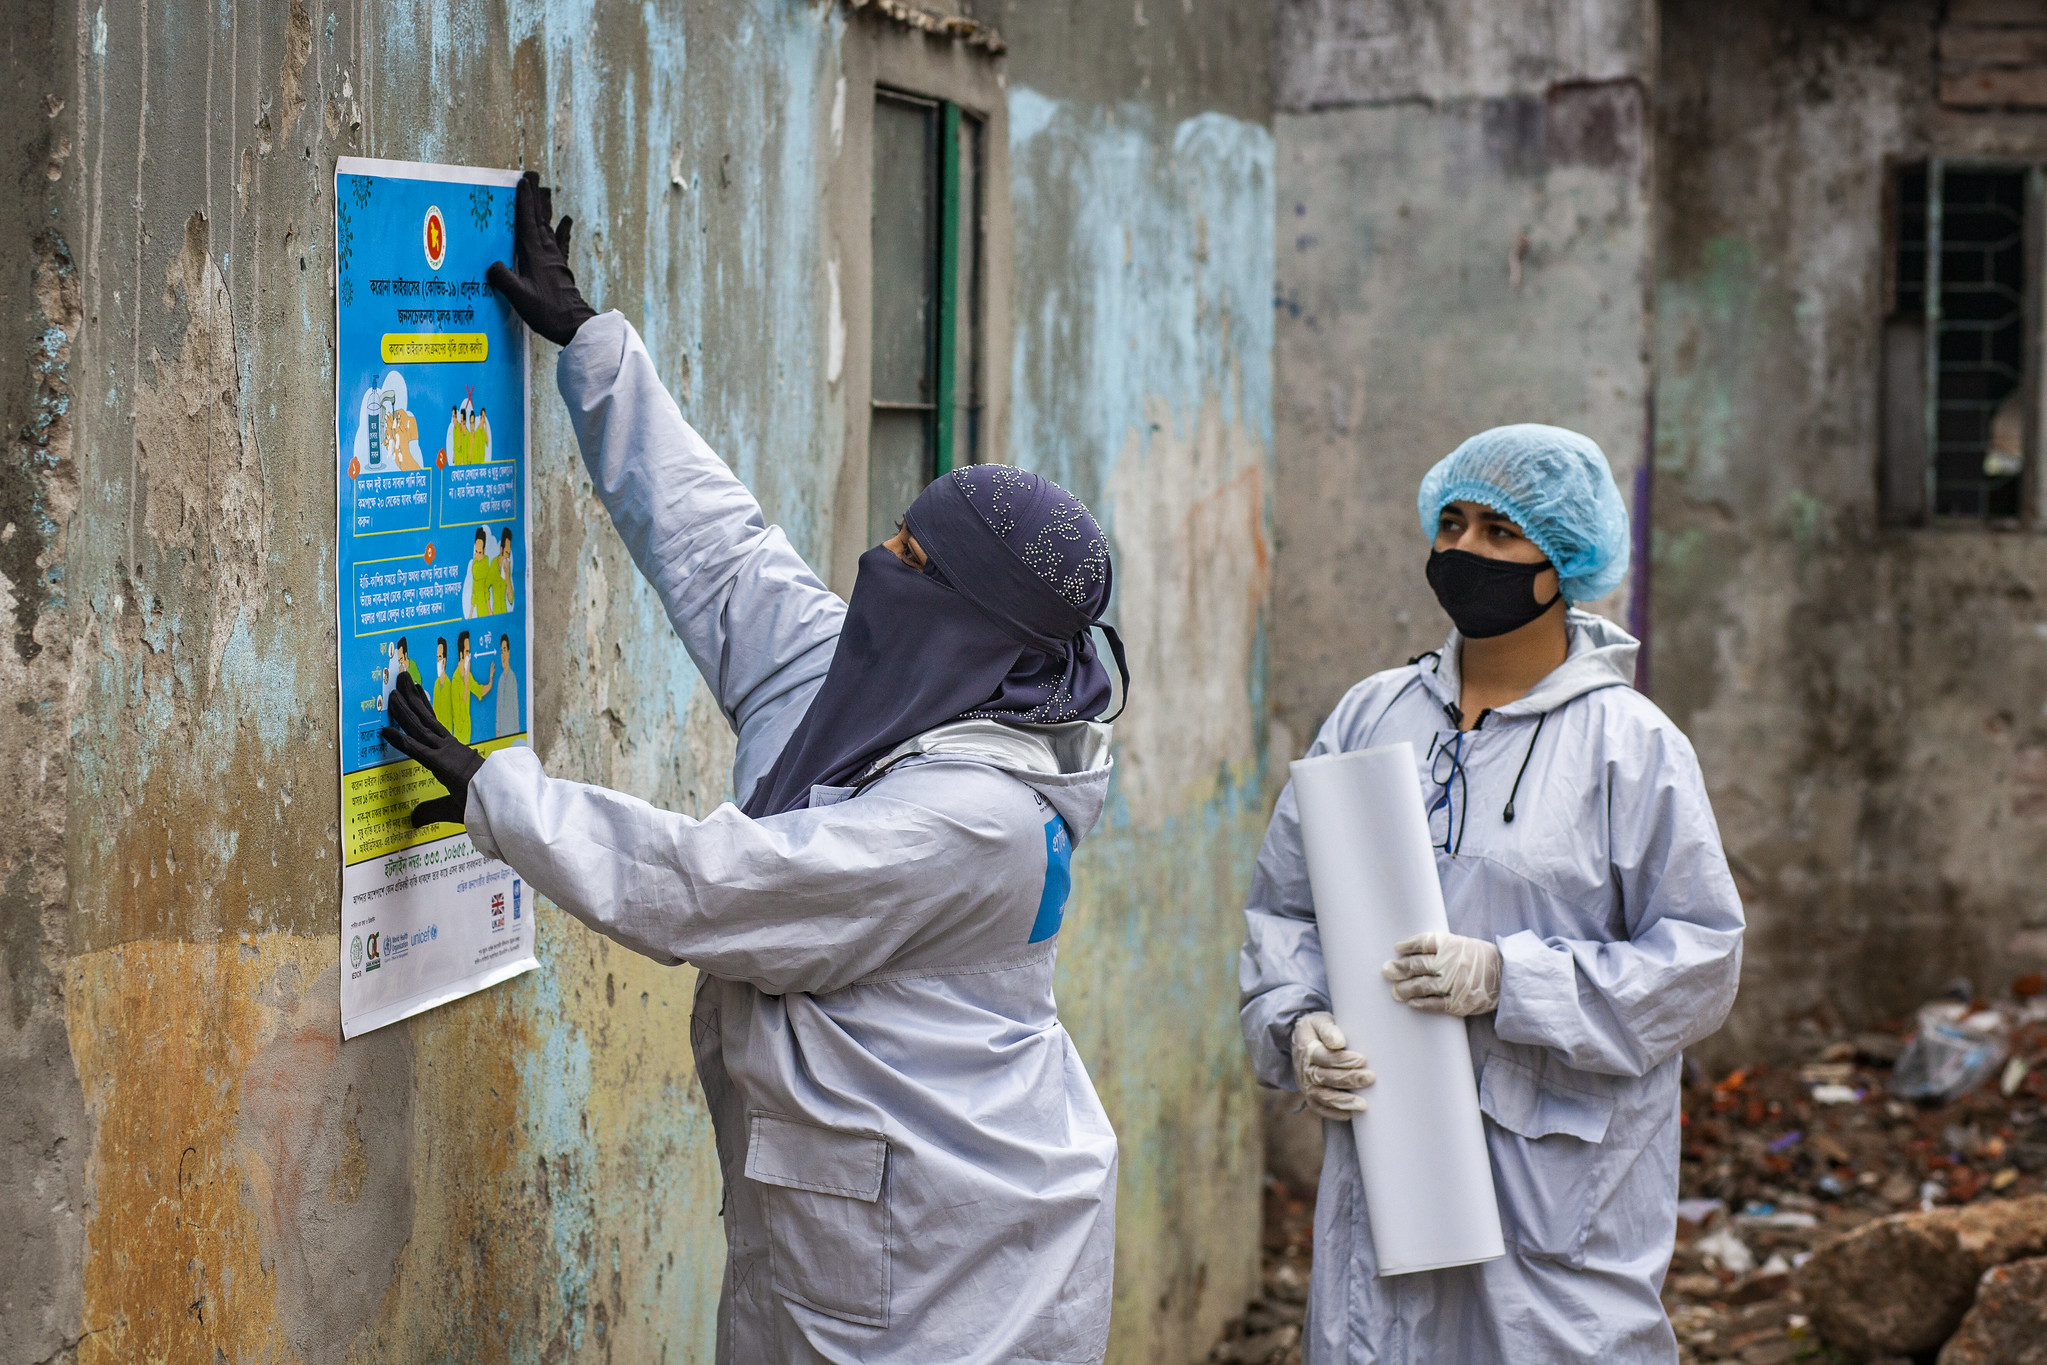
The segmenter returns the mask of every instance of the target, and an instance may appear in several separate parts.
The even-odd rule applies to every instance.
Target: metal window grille
[[[1891,520],[1915,522],[1933,518],[1989,521],[2018,519],[2024,511],[2029,442],[2025,418],[2029,359],[2028,202],[2037,198],[2037,172],[2015,167],[1932,161],[1898,167],[1893,184],[1892,306],[1886,329],[1885,504]]]

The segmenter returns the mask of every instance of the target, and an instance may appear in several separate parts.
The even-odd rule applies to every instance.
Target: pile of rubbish
[[[1664,1296],[1686,1362],[1882,1361],[1935,1358],[1943,1365],[1980,1365],[2021,1359],[1995,1343],[2047,1340],[2047,1242],[2047,999],[2039,977],[2016,981],[2011,998],[1990,1004],[1969,999],[1966,985],[1920,1010],[1910,1033],[1871,1032],[1835,1041],[1802,1066],[1741,1068],[1719,1077],[1690,1074],[1683,1103],[1680,1225]]]
[[[1971,999],[1965,984],[1919,1011],[1909,1030],[1874,1031],[1832,1041],[1802,1066],[1741,1068],[1716,1077],[1691,1069],[1684,1091],[1679,1223],[1664,1296],[1686,1365],[1708,1362],[1904,1365],[2031,1365],[2047,1356],[2047,984],[2034,975],[2014,982],[2010,998],[1991,1003]],[[1311,1252],[1313,1192],[1267,1177],[1263,1291],[1206,1357],[1210,1365],[1296,1365]]]

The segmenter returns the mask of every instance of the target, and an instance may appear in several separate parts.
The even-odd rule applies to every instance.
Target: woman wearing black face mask
[[[1382,971],[1396,1000],[1466,1018],[1508,1254],[1490,1263],[1380,1278],[1352,1141],[1325,1141],[1307,1329],[1310,1363],[1600,1360],[1605,1365],[1676,1361],[1676,1343],[1658,1296],[1675,1226],[1680,1050],[1718,1028],[1735,994],[1743,919],[1692,749],[1670,720],[1629,685],[1638,643],[1610,622],[1572,606],[1613,592],[1628,569],[1628,516],[1602,453],[1588,438],[1554,427],[1521,424],[1476,435],[1429,472],[1418,502],[1424,532],[1434,537],[1425,576],[1455,627],[1443,649],[1358,683],[1334,710],[1309,755],[1413,743],[1451,932],[1394,944]],[[1252,882],[1240,968],[1243,1031],[1262,1082],[1301,1093],[1325,1120],[1344,1122],[1366,1111],[1371,1039],[1345,1039],[1332,1018],[1292,788],[1280,797]]]

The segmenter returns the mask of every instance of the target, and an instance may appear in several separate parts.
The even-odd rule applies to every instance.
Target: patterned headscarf
[[[1107,636],[1127,693],[1128,675],[1119,638],[1100,618],[1109,604],[1113,571],[1106,537],[1083,503],[1047,479],[1005,466],[977,465],[954,471],[929,485],[905,515],[905,526],[928,557],[924,570],[913,569],[879,546],[863,555],[845,623],[825,682],[780,756],[744,805],[755,818],[807,806],[812,786],[849,786],[879,757],[908,738],[953,720],[979,717],[1033,725],[1099,718],[1115,692],[1093,642],[1095,627]]]

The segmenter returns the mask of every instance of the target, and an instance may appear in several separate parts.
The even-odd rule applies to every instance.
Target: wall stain
[[[292,1029],[333,1028],[332,1004],[311,1002],[297,993],[296,980],[334,978],[337,948],[333,941],[268,936],[248,943],[194,944],[142,941],[72,958],[66,976],[69,1033],[95,1138],[86,1164],[90,1205],[80,1360],[209,1359],[215,1346],[280,1353],[288,1347],[277,1304],[280,1215],[277,1184],[262,1161],[288,1152],[253,1153],[247,1145],[245,1071],[271,1041]]]
[[[80,1078],[77,1310],[52,1309],[84,1359],[709,1361],[723,1264],[717,1162],[687,1040],[692,971],[657,968],[539,906],[540,970],[347,1044],[336,1040],[332,164],[340,153],[541,169],[579,222],[573,264],[594,300],[631,316],[689,417],[814,562],[827,557],[843,415],[830,398],[824,106],[837,86],[846,21],[838,7],[767,0],[634,9],[584,3],[237,11],[125,0],[67,17],[87,51],[59,60],[73,151],[26,162],[69,193],[46,240],[49,324],[25,353],[40,378],[0,488],[0,558],[17,633],[6,673],[38,707],[16,770],[45,822],[49,859],[8,880],[7,968],[41,953],[62,972],[36,1008],[56,1011]],[[1270,459],[1270,132],[1226,116],[1158,114],[1177,94],[1144,105],[1135,141],[1114,131],[1127,112],[1074,103],[1040,167],[1054,197],[1086,189],[1093,147],[1111,147],[1146,179],[1129,225],[1103,216],[1043,281],[1102,311],[1081,325],[1096,358],[1152,352],[1106,371],[1045,369],[1040,411],[1082,394],[1034,431],[1030,460],[1105,502],[1114,534],[1169,534],[1148,573],[1230,660],[1216,756],[1132,736],[1171,777],[1119,808],[1076,897],[1106,954],[1071,982],[1070,1016],[1127,1136],[1128,1254],[1116,1351],[1148,1358],[1155,1336],[1197,1352],[1255,1275],[1256,1117],[1236,1040],[1228,952],[1259,813],[1265,473]],[[550,771],[700,814],[728,796],[732,736],[590,488],[540,342],[533,377],[534,744]],[[1199,1060],[1130,1037],[1139,974],[1161,959],[1183,974]],[[1185,490],[1116,485],[1123,460]],[[1221,582],[1216,555],[1254,574],[1253,588]],[[1175,302],[1163,325],[1146,311],[1163,284]]]
[[[1074,904],[1061,938],[1059,1005],[1118,1133],[1117,1263],[1110,1360],[1196,1359],[1253,1291],[1258,1190],[1261,1115],[1238,1035],[1233,949],[1243,935],[1240,898],[1264,825],[1264,629],[1269,606],[1273,137],[1265,127],[1212,112],[1169,121],[1147,103],[1089,104],[1013,83],[1008,108],[1018,291],[1009,448],[1015,460],[1078,492],[1102,517],[1118,556],[1115,618],[1130,642],[1133,706],[1119,722],[1109,811],[1076,855]]]
[[[2039,587],[2047,564],[2038,537],[1963,526],[1914,531],[1882,525],[1876,507],[1885,167],[1943,146],[1952,154],[2040,156],[2037,125],[1985,115],[1952,122],[1934,117],[1937,6],[1882,6],[1856,19],[1745,2],[1665,4],[1658,83],[1657,416],[1656,622],[1657,699],[1694,739],[1750,919],[1741,997],[1706,1057],[1809,1055],[1818,1038],[1897,1019],[1962,975],[1986,996],[2047,961],[2037,870],[2047,856],[2047,833],[2035,816],[2033,754],[2047,744],[2047,645]]]
[[[165,309],[182,308],[188,320],[174,361],[150,353],[156,380],[138,393],[135,440],[146,489],[143,523],[160,552],[169,552],[185,590],[205,583],[209,610],[205,686],[197,701],[202,707],[216,685],[228,638],[243,621],[252,622],[263,606],[270,517],[264,471],[239,403],[240,379],[233,308],[227,284],[210,252],[210,226],[204,214],[194,211],[186,221],[183,248],[166,273]]]
[[[75,473],[70,463],[72,433],[70,364],[72,339],[81,323],[77,272],[63,237],[47,230],[35,242],[35,295],[42,322],[26,357],[28,407],[10,443],[12,456],[0,470],[0,569],[12,607],[14,652],[21,663],[29,663],[42,650],[35,629],[46,605],[61,605],[60,574],[53,574],[44,560],[76,500]]]

